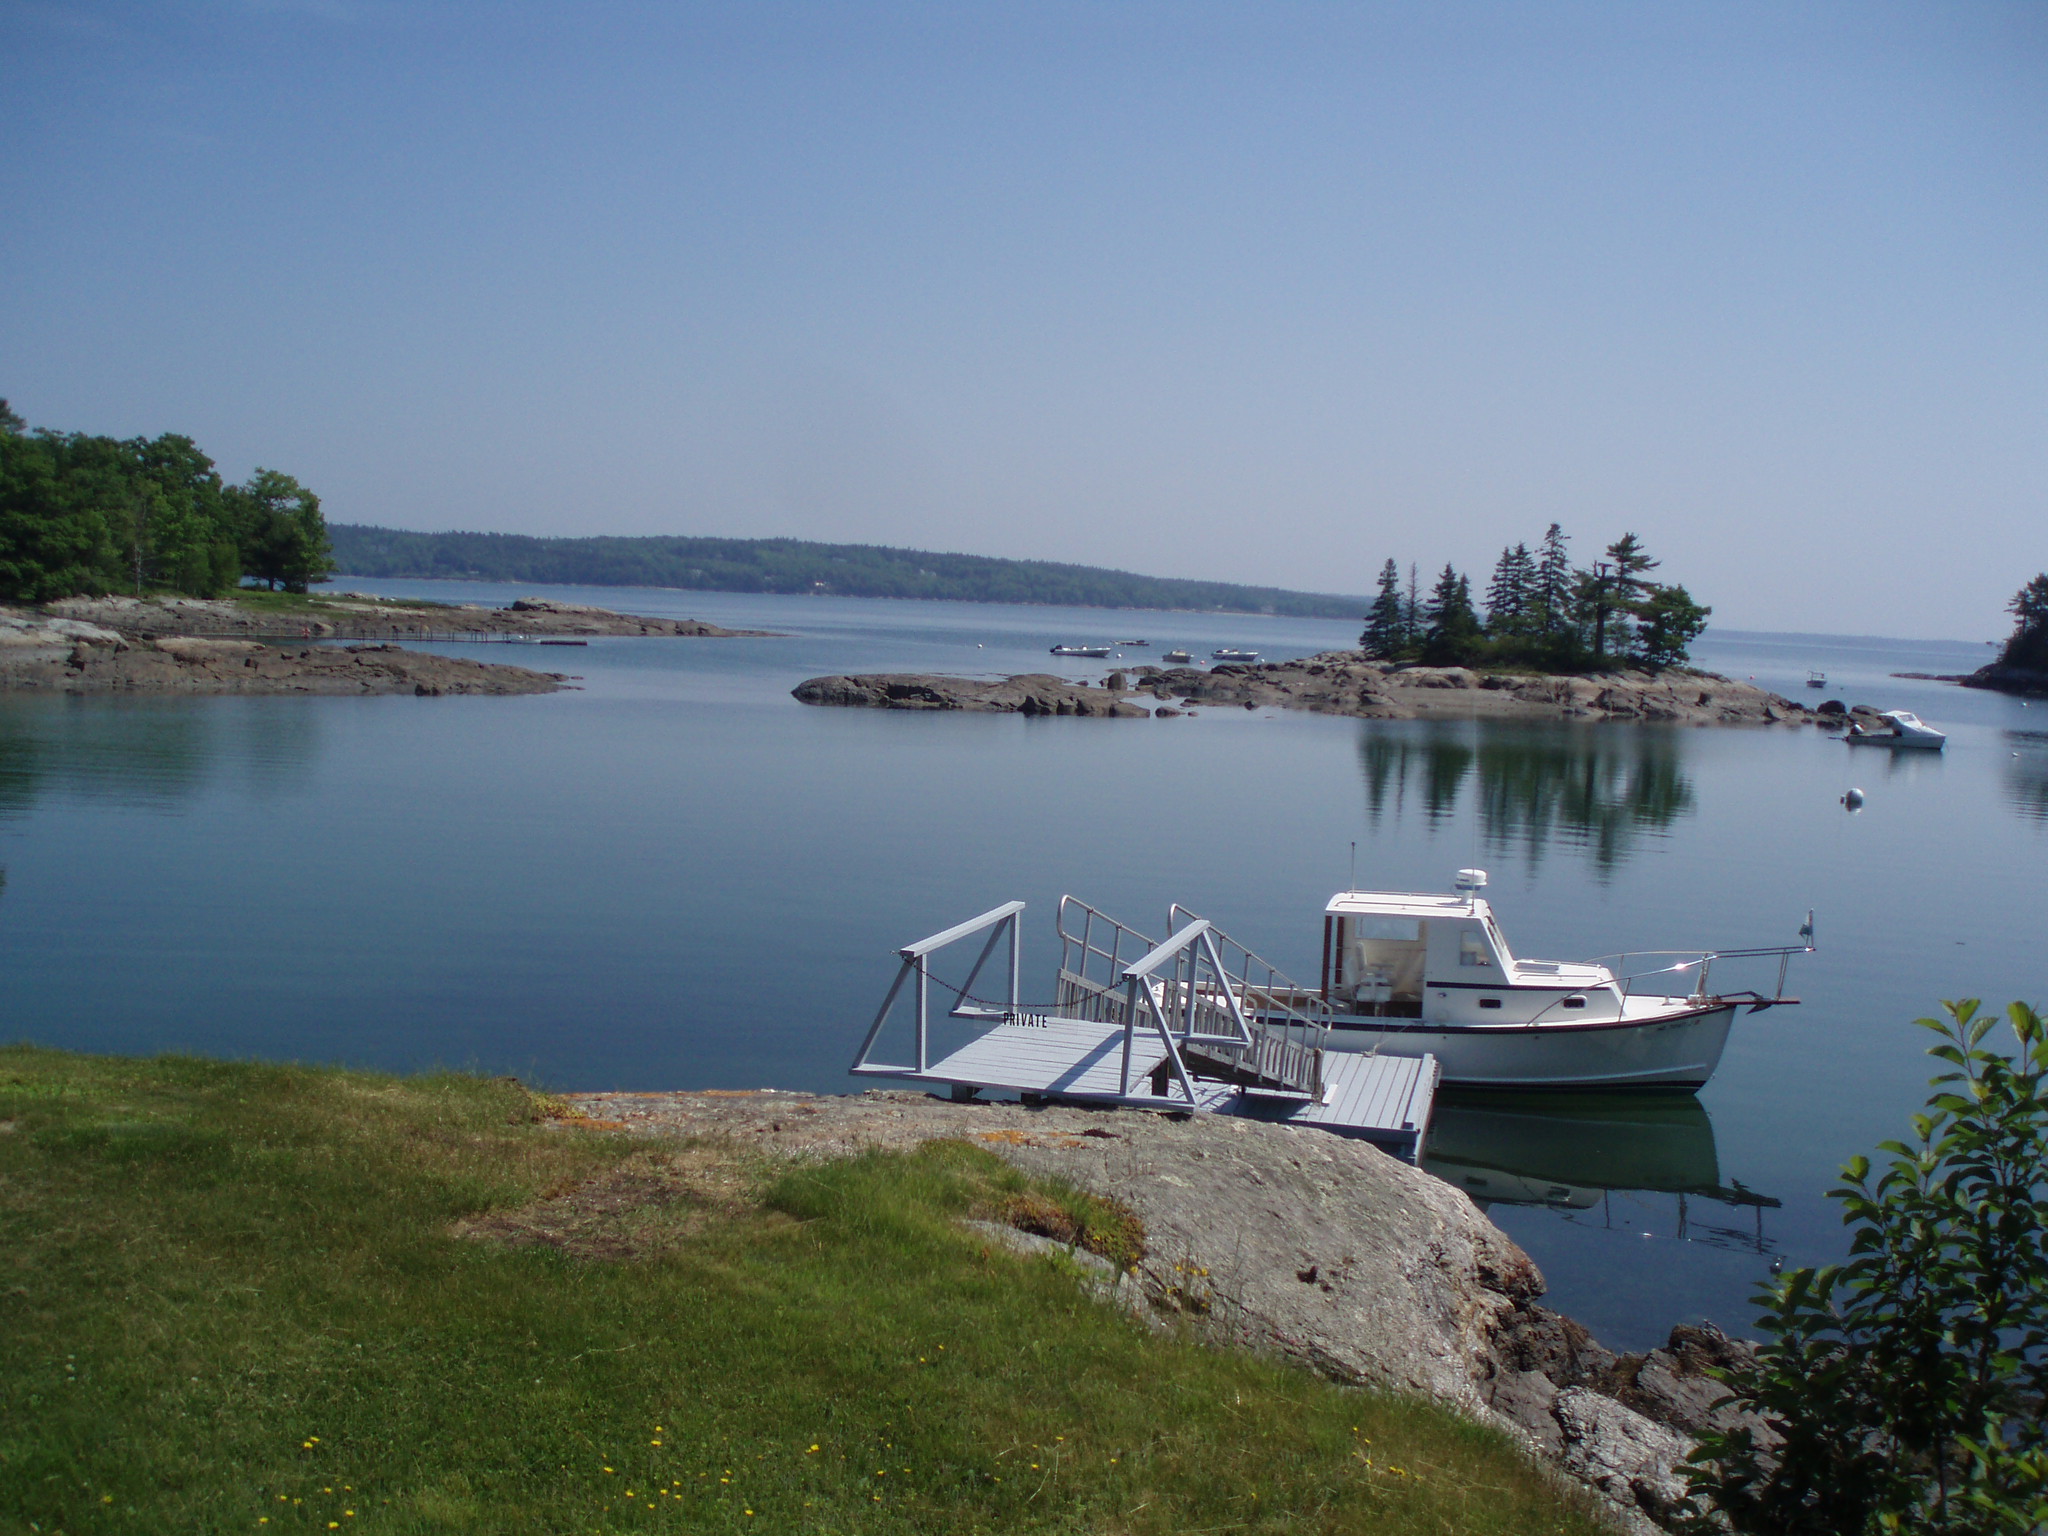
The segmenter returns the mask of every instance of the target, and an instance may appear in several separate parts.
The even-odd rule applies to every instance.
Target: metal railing
[[[930,1018],[931,960],[934,955],[960,941],[986,931],[989,935],[964,983],[957,988],[940,983],[956,997],[955,1005],[947,1010],[948,1017],[998,1023],[1019,1013],[1020,956],[1020,915],[1027,905],[1022,901],[1011,901],[958,925],[899,949],[899,971],[850,1069],[855,1074],[900,1075],[906,1072],[924,1073],[930,1065]],[[875,1064],[868,1059],[906,984],[915,979],[915,1066]],[[1007,1007],[992,1006],[972,997],[972,989],[1005,933],[1008,937]]]

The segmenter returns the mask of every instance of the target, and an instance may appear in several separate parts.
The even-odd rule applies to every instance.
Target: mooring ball
[[[1864,791],[1859,788],[1851,787],[1841,798],[1841,804],[1853,811],[1861,808],[1865,803],[1866,797]]]

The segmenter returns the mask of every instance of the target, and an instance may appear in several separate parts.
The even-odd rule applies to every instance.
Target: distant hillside
[[[724,591],[930,599],[1088,607],[1253,612],[1298,617],[1358,618],[1367,608],[1366,598],[1150,576],[1086,566],[857,545],[832,545],[798,540],[667,537],[548,538],[468,532],[420,533],[363,525],[328,525],[337,570],[366,577],[464,579],[556,585],[647,586]]]

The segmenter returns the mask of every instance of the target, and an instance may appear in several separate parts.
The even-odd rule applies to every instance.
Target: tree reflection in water
[[[1533,867],[1552,843],[1584,849],[1603,874],[1627,859],[1645,835],[1656,835],[1695,808],[1695,793],[1673,731],[1613,726],[1532,725],[1524,722],[1480,722],[1369,723],[1360,730],[1358,749],[1369,819],[1376,827],[1384,816],[1401,817],[1412,793],[1431,824],[1455,815],[1469,783],[1475,787],[1481,833],[1490,850],[1522,849]]]

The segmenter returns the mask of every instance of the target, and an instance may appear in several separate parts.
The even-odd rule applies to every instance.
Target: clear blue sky
[[[469,4],[422,0],[4,0],[0,18],[0,391],[38,426],[193,435],[237,478],[259,462],[299,474],[338,520],[531,532],[783,534],[1068,560],[1329,590],[1365,590],[1385,556],[1485,571],[1503,544],[1562,521],[1581,555],[1632,528],[1727,626],[1981,637],[2005,632],[2004,601],[2048,560],[2048,3],[1935,3],[1301,4]]]

